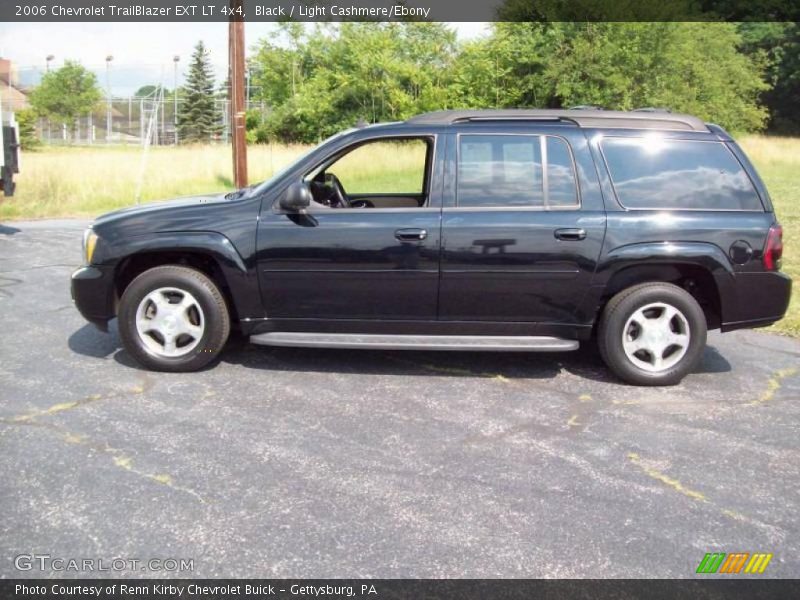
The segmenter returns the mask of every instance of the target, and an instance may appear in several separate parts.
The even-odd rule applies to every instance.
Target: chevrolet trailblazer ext
[[[191,371],[203,367],[220,353],[233,325],[259,345],[328,347],[343,353],[355,348],[526,351],[567,351],[594,339],[606,364],[624,381],[642,385],[675,384],[691,371],[702,355],[708,329],[730,330],[763,326],[782,319],[790,299],[791,280],[780,271],[782,233],[763,182],[734,140],[721,128],[686,115],[649,111],[619,112],[593,110],[438,111],[399,122],[348,130],[331,138],[264,183],[224,195],[198,197],[122,210],[99,217],[84,236],[85,265],[72,275],[72,294],[83,317],[105,330],[116,315],[123,346],[146,368],[169,371]]]

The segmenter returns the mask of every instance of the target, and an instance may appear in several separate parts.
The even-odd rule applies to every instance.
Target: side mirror
[[[302,181],[298,181],[290,185],[281,198],[279,203],[281,208],[285,211],[295,213],[300,212],[309,207],[312,199],[312,195],[308,184]]]

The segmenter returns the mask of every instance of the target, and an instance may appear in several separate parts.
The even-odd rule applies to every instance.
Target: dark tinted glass
[[[519,207],[543,206],[542,173],[540,143],[538,136],[513,136],[509,135],[487,136],[465,135],[460,138],[457,184],[458,205],[462,207],[484,206]]]
[[[547,151],[546,161],[547,165],[547,182],[548,194],[547,201],[548,207],[556,208],[574,206],[578,204],[578,197],[573,163],[569,148],[565,140],[554,137],[546,137]]]
[[[653,138],[606,138],[601,144],[619,201],[627,208],[745,210],[762,210],[762,206],[750,180],[737,160],[722,143],[667,140]]]

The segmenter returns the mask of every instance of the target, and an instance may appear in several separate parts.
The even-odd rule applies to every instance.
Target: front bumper
[[[108,331],[108,323],[115,315],[115,301],[116,297],[113,279],[113,269],[95,266],[84,266],[75,271],[71,277],[71,295],[78,310],[85,319],[103,331]]]
[[[791,295],[792,281],[789,276],[781,272],[759,272],[757,273],[737,273],[735,277],[736,309],[735,314],[726,314],[725,319],[721,326],[721,331],[725,332],[738,329],[762,327],[769,325],[783,318],[788,308]]]

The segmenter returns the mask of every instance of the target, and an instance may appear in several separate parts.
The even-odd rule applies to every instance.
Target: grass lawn
[[[134,204],[142,167],[142,152],[140,147],[98,147],[56,147],[23,153],[15,197],[0,200],[0,220],[73,216],[92,216]],[[142,179],[141,198],[142,202],[232,189],[230,147],[205,145],[178,147],[151,147]],[[275,146],[259,145],[249,149],[249,175],[252,182],[266,179],[305,150],[304,146]]]
[[[0,220],[77,216],[89,217],[134,204],[142,164],[140,147],[49,148],[24,154],[16,195],[12,198],[0,198]],[[800,283],[800,146],[800,139],[762,136],[745,136],[739,141],[767,184],[779,219],[783,226],[785,247],[782,269]],[[140,195],[143,202],[173,197],[232,189],[230,149],[226,146],[191,146],[174,148],[151,148]],[[413,181],[420,164],[418,152],[411,148],[396,149],[392,152],[342,165],[338,174],[349,189],[375,187],[375,191],[391,189],[398,181],[385,182],[380,176],[391,163],[395,170],[402,163],[404,170],[401,180]],[[305,150],[307,146],[260,145],[248,147],[249,178],[252,183],[266,179]],[[795,292],[787,317],[770,329],[800,337],[800,295]]]
[[[793,278],[795,287],[787,316],[783,320],[772,326],[771,330],[800,336],[800,294],[797,287],[800,283],[800,138],[780,138],[764,136],[746,136],[740,140],[740,145],[756,166],[770,193],[778,219],[783,227],[784,239],[783,270]]]

